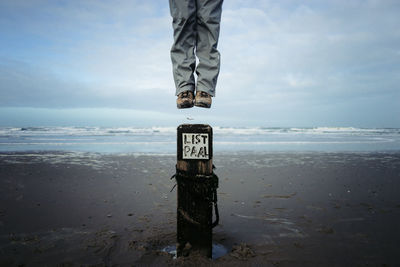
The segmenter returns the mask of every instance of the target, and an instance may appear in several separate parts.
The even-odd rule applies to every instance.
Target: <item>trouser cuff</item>
[[[215,97],[215,90],[207,89],[209,88],[198,87],[196,90],[196,92],[201,91],[207,93],[213,97]]]
[[[195,90],[194,86],[189,85],[179,88],[176,89],[176,94],[175,94],[176,96],[183,92],[188,91],[190,91],[194,92]]]

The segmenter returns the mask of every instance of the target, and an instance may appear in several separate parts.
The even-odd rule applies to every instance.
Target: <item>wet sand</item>
[[[202,259],[194,256],[175,260],[161,249],[175,244],[176,234],[176,190],[170,192],[175,182],[169,179],[175,171],[176,156],[120,155],[105,155],[90,153],[45,152],[41,153],[0,153],[0,266],[94,266],[158,266],[162,265],[271,266],[395,266],[400,264],[398,252],[400,213],[400,153],[243,153],[214,155],[215,171],[221,181],[218,193],[220,216],[220,225],[214,228],[214,242],[227,248],[228,254],[214,260]]]

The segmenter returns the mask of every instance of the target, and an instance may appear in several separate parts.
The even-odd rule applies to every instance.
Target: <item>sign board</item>
[[[177,143],[178,153],[178,160],[208,160],[212,159],[212,129],[209,125],[199,124],[183,124],[178,127]]]
[[[209,159],[209,134],[207,133],[182,133],[182,159]]]

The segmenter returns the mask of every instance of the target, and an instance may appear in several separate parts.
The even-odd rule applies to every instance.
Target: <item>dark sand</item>
[[[399,266],[400,220],[400,153],[260,153],[218,154],[214,156],[215,171],[220,179],[219,197],[220,225],[214,228],[214,241],[226,247],[229,253],[213,261],[194,257],[175,260],[167,253],[161,251],[164,247],[175,244],[176,232],[176,189],[170,193],[175,181],[169,179],[174,172],[175,156],[163,156],[103,155],[81,153],[48,152],[44,153],[14,153],[0,154],[0,266],[120,266],[165,265],[270,266]]]

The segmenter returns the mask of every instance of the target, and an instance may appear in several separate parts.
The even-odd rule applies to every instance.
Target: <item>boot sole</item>
[[[188,102],[184,102],[186,103],[178,104],[177,103],[177,108],[179,109],[192,108],[194,105],[193,101],[192,103]]]
[[[208,108],[212,107],[210,106],[212,105],[207,103],[201,102],[196,102],[194,105],[197,107]]]

